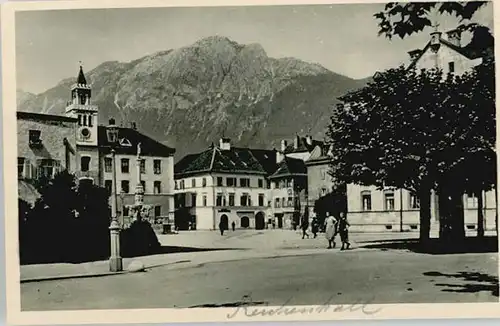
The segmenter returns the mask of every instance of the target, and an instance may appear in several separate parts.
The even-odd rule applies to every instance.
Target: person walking
[[[234,233],[235,229],[235,222],[233,221],[231,225],[232,225],[232,230]]]
[[[334,248],[336,244],[335,243],[335,238],[337,226],[337,221],[328,211],[327,213],[327,217],[325,220],[325,238],[328,240],[329,244],[328,249]]]
[[[308,219],[307,214],[304,214],[303,218],[302,219],[301,227],[302,231],[302,239],[304,239],[306,235],[307,237],[308,238],[309,238],[309,234],[307,232],[308,226],[309,228],[309,223]]]
[[[223,221],[220,221],[219,226],[219,228],[221,236],[223,236],[224,232],[224,226],[222,222]]]
[[[350,248],[350,244],[348,236],[348,229],[350,225],[348,221],[347,220],[345,212],[341,212],[340,215],[340,219],[338,224],[338,228],[342,244],[341,250],[349,249]]]
[[[312,221],[311,230],[313,234],[313,237],[316,239],[319,228],[319,223],[317,218],[314,212],[313,214]]]

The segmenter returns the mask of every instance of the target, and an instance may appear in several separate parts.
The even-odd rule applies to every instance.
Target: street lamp
[[[106,129],[107,139],[111,147],[112,163],[112,196],[111,201],[112,210],[111,223],[109,227],[110,233],[110,247],[111,245],[109,264],[111,272],[118,272],[123,270],[123,266],[122,259],[120,255],[120,225],[117,219],[117,196],[116,192],[117,187],[116,180],[115,149],[118,141],[118,130],[114,119],[110,119],[109,124]]]

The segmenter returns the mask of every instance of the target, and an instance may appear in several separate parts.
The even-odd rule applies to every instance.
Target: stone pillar
[[[111,254],[109,262],[110,266],[110,272],[118,272],[123,270],[122,259],[120,255],[120,226],[117,220],[113,219],[109,228],[110,230],[110,236]]]

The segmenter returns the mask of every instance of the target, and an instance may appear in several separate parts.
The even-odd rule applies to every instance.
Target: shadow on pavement
[[[460,280],[466,282],[465,284],[452,284],[436,283],[435,286],[443,287],[442,292],[467,293],[490,292],[494,297],[499,297],[499,282],[498,277],[478,272],[461,272],[453,274],[447,274],[434,271],[422,273],[426,276],[437,277],[443,277]]]
[[[138,252],[134,253],[130,253],[126,255],[123,255],[123,257],[130,258],[145,256],[164,254],[181,253],[199,252],[218,251],[241,250],[245,250],[247,249],[235,248],[203,248],[195,247],[173,246],[161,246],[155,250],[145,253]]]
[[[423,253],[436,255],[443,254],[481,253],[489,253],[498,252],[498,238],[495,236],[489,236],[481,239],[476,237],[468,237],[461,243],[453,243],[445,242],[439,239],[432,239],[425,245],[421,244],[418,239],[403,239],[389,240],[373,241],[369,244],[363,245],[361,241],[359,248],[379,249],[383,251],[392,250],[407,250],[418,253]]]

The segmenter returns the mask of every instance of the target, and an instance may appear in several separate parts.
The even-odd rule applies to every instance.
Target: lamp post
[[[117,218],[117,196],[116,173],[115,154],[115,150],[118,139],[118,130],[115,124],[115,119],[110,119],[107,129],[107,140],[111,146],[112,166],[112,189],[113,189],[111,201],[112,210],[111,223],[109,227],[110,233],[110,255],[109,264],[111,272],[118,272],[123,270],[123,265],[122,258],[120,255],[120,230],[121,228]]]

